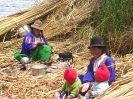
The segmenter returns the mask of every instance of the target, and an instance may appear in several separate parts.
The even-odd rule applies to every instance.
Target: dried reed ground
[[[47,73],[46,76],[40,77],[36,77],[31,75],[31,70],[21,71],[18,70],[19,62],[15,60],[13,60],[13,52],[17,49],[10,47],[6,47],[6,41],[3,46],[5,46],[6,49],[1,51],[0,57],[1,59],[0,64],[1,62],[1,67],[6,66],[8,67],[6,68],[12,69],[12,73],[7,75],[7,74],[2,72],[2,70],[0,71],[1,75],[0,79],[0,88],[1,86],[0,93],[0,97],[4,97],[6,99],[8,99],[6,97],[10,97],[10,99],[50,99],[52,98],[52,94],[57,91],[61,86],[63,81],[63,75],[64,69],[58,69],[57,72],[53,73]],[[117,79],[116,83],[112,84],[111,88],[104,94],[100,96],[97,99],[131,99],[133,93],[131,84],[132,85],[133,84],[132,79],[133,81],[133,73],[130,74],[123,78],[120,78],[124,75],[128,72],[129,72],[133,71],[132,60],[132,58],[129,54],[126,58],[112,57],[116,60],[117,70]],[[77,71],[79,75],[82,74],[84,74],[86,71],[87,66],[91,56],[89,53],[88,49],[84,49],[79,53],[75,53],[74,56],[73,69],[74,67]],[[61,52],[65,50],[71,48],[69,47],[64,45],[68,42],[49,42],[53,47],[56,53],[57,52]],[[54,87],[50,87],[49,85],[51,82],[55,83],[56,86]],[[74,44],[71,45],[71,46],[72,47]],[[8,42],[7,42],[8,44],[10,43]],[[10,53],[9,51],[10,48]],[[6,51],[6,55],[5,53]]]

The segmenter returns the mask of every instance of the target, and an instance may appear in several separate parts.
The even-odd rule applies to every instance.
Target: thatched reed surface
[[[49,13],[53,10],[57,9],[58,7],[62,5],[62,6],[66,4],[68,4],[69,0],[52,0],[54,1],[50,0],[52,1],[48,0],[48,1],[46,0],[45,2],[38,5],[34,7],[22,12],[23,13],[19,13],[6,17],[1,19],[0,28],[0,35],[1,35],[7,32],[13,28],[16,27],[21,26],[21,25],[30,23],[34,20],[41,17],[42,16],[44,16]]]
[[[15,99],[13,98],[20,99],[24,99],[22,98],[31,99],[37,98],[42,99],[52,99],[53,94],[60,89],[61,86],[64,81],[63,77],[63,73],[64,69],[57,69],[57,71],[53,73],[47,73],[45,76],[41,77],[33,76],[31,75],[31,71],[32,70],[28,69],[25,71],[20,71],[18,68],[20,65],[18,61],[14,60],[12,56],[14,51],[12,47],[11,52],[7,52],[9,51],[8,47],[5,51],[7,56],[5,56],[2,53],[0,58],[3,59],[0,61],[1,65],[1,72],[0,70],[1,75],[0,86],[1,84],[0,96],[5,98],[5,99],[9,98],[10,99]],[[132,88],[133,72],[132,59],[131,55],[127,55],[127,57],[123,58],[119,58],[112,56],[116,61],[117,69],[117,77],[116,81],[112,84],[105,94],[102,95],[96,98],[97,99],[129,99],[131,98],[133,93]],[[77,53],[74,54],[74,61],[72,66],[76,69],[79,75],[85,73],[87,68],[88,63],[91,57],[86,47],[83,52]],[[63,51],[65,51],[61,48],[68,49],[69,51],[69,47],[64,45],[65,44],[69,42],[67,41],[63,42],[49,42],[57,53]],[[51,83],[53,84],[54,82],[54,84],[51,88]],[[9,71],[11,72],[7,73],[9,69]],[[73,46],[72,44],[71,48]],[[3,50],[1,53],[3,52],[4,54]]]
[[[61,34],[71,33],[72,31],[70,30],[77,28],[78,25],[83,21],[90,15],[94,8],[94,6],[97,0],[93,0],[93,2],[88,2],[80,0],[79,1],[73,0],[74,1],[68,0],[52,0],[54,1],[47,0],[47,1],[36,6],[21,12],[15,14],[10,16],[5,17],[0,19],[1,23],[0,24],[0,36],[6,35],[5,36],[5,37],[9,34],[12,29],[15,28],[15,32],[17,32],[16,30],[21,26],[25,24],[33,23],[34,21],[35,20],[39,18],[43,20],[43,24],[44,34],[47,39],[54,38],[52,37],[57,36]],[[69,5],[74,2],[74,3],[77,2],[75,5]],[[75,6],[78,5],[79,5],[79,7]]]
[[[33,99],[37,98],[42,99],[52,99],[54,92],[58,91],[62,85],[63,81],[64,83],[63,75],[64,69],[56,69],[58,70],[54,73],[47,73],[45,76],[41,77],[33,76],[31,75],[31,71],[32,70],[28,69],[25,71],[20,71],[18,68],[20,65],[18,61],[14,60],[13,61],[13,57],[9,60],[7,60],[9,56],[13,56],[12,55],[11,51],[10,53],[9,51],[8,56],[3,57],[2,55],[3,61],[0,62],[1,64],[0,75],[1,73],[0,81],[1,85],[0,96],[3,98],[8,99],[6,98],[13,99]],[[84,72],[86,68],[83,64],[83,62],[86,66],[88,63],[86,60],[86,58],[76,55],[74,55],[75,57],[73,64],[73,68],[77,69],[78,74],[82,74],[83,70]],[[59,43],[57,42],[50,42],[51,45],[55,45],[55,46]],[[50,88],[50,84],[53,83],[57,86],[51,87]],[[63,46],[64,46],[64,42],[59,44]],[[59,49],[61,49],[60,46]],[[8,50],[10,49],[5,49]],[[58,53],[58,48],[57,51]],[[81,61],[82,60],[84,61]],[[4,62],[5,61],[7,62]]]
[[[70,33],[72,33],[72,31],[70,30],[78,28],[77,26],[87,18],[88,18],[91,13],[92,12],[94,8],[94,4],[96,3],[92,2],[91,3],[87,3],[82,6],[78,8],[76,8],[76,7],[72,9],[68,6],[64,8],[63,7],[59,13],[58,11],[56,12],[46,20],[45,20],[43,25],[44,29],[44,34],[48,39],[53,37],[56,36],[63,34],[65,34],[69,32]],[[69,13],[65,11],[69,10]]]

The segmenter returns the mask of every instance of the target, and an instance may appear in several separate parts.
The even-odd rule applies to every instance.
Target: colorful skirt
[[[51,52],[52,50],[50,46],[48,45],[41,45],[43,46],[39,46],[35,49],[30,52],[30,60],[33,61],[45,61],[50,60],[51,56]],[[14,54],[14,58],[18,60],[19,61],[20,61],[22,57],[28,57],[24,54],[19,53],[21,52],[15,52]]]

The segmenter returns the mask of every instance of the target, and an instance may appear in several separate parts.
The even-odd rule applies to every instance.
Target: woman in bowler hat
[[[108,55],[106,45],[104,43],[103,39],[99,36],[94,36],[96,37],[92,37],[92,39],[90,41],[90,46],[89,44],[88,48],[93,57],[91,59],[89,64],[87,68],[87,73],[86,71],[85,75],[80,75],[79,77],[82,83],[82,89],[80,93],[84,96],[86,92],[90,89],[91,85],[95,82],[95,74],[97,69],[100,68],[101,65],[104,64],[106,65],[110,73],[110,76],[108,82],[109,86],[114,80],[115,82],[115,73],[116,75],[115,67],[115,63],[113,59]]]

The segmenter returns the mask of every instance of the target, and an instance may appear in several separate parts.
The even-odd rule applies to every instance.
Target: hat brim
[[[41,27],[35,26],[34,24],[30,26],[33,28],[37,28],[35,29],[43,30],[43,28]]]
[[[106,45],[95,44],[93,44],[89,46],[88,47],[89,50],[91,47],[100,47],[101,46],[106,47]]]

